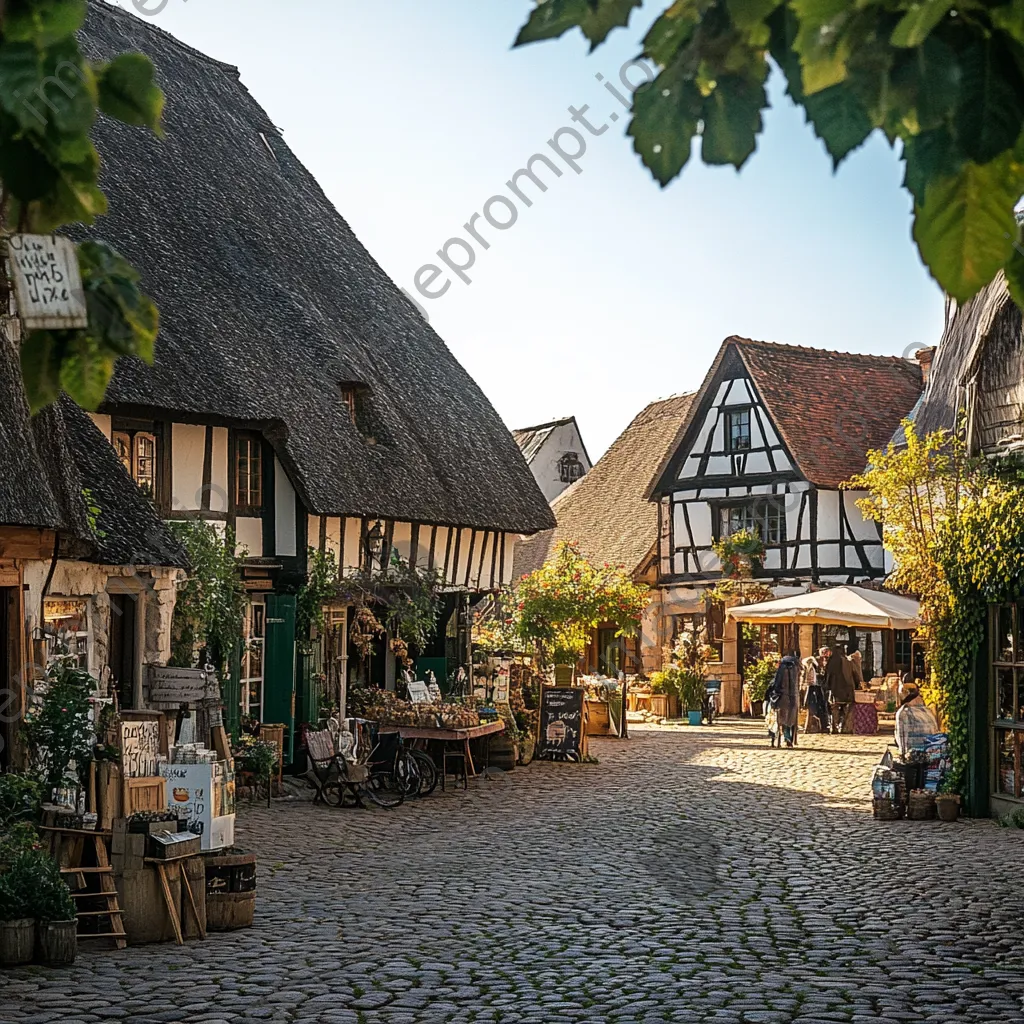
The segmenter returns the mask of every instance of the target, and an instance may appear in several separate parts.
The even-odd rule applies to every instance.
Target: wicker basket
[[[907,815],[909,820],[935,820],[936,814],[935,793],[919,790],[911,791],[909,797]]]
[[[873,799],[873,815],[875,819],[889,821],[900,820],[903,816],[903,806],[899,801],[885,797],[877,797]]]

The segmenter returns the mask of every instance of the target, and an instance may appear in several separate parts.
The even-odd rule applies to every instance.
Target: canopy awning
[[[886,592],[869,590],[851,586],[841,586],[776,600],[728,609],[728,616],[738,621],[765,624],[843,625],[876,629],[912,629],[920,625],[920,610],[918,600]]]

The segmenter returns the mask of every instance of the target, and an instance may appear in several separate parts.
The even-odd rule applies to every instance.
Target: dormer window
[[[342,385],[341,390],[342,403],[352,424],[357,426],[357,400],[356,389],[354,386]]]
[[[343,382],[339,385],[342,407],[347,417],[368,443],[373,444],[377,442],[378,431],[372,409],[370,391],[366,384],[359,382]]]
[[[567,451],[558,461],[559,474],[561,482],[568,484],[574,483],[585,475],[585,468],[580,459],[578,453],[571,451]]]

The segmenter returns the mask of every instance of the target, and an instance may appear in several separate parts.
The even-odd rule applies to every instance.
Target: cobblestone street
[[[711,729],[636,729],[630,741],[596,740],[597,765],[532,765],[498,780],[409,803],[393,812],[322,809],[298,802],[241,811],[238,842],[261,857],[256,927],[190,944],[83,952],[72,970],[24,969],[4,974],[0,1019],[5,1022],[180,1022],[186,1024],[264,1020],[337,1024],[403,1024],[424,1021],[588,1022],[711,1021],[729,1022],[1020,1021],[1024,1016],[1024,890],[1021,833],[981,823],[873,822],[868,781],[886,739],[807,736],[797,750],[771,751],[759,728],[736,721]]]

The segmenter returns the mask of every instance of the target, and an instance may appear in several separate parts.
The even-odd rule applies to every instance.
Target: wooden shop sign
[[[203,701],[220,699],[219,687],[216,675],[197,668],[178,668],[162,666],[148,666],[149,700],[151,704],[175,707],[185,704],[196,704]]]

